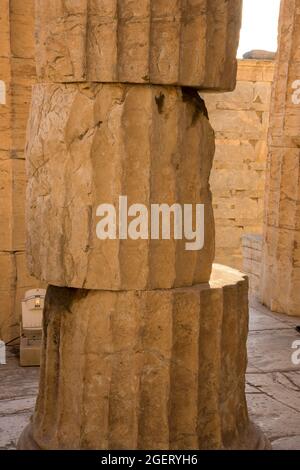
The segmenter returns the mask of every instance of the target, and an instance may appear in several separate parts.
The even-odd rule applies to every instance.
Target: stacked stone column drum
[[[269,152],[266,177],[266,191],[264,237],[262,268],[262,300],[271,310],[292,315],[300,316],[300,235],[299,208],[300,196],[299,192],[300,150],[300,56],[300,0],[282,0],[279,29],[279,45],[271,106],[269,134]]]
[[[43,357],[39,395],[33,420],[20,439],[19,447],[27,449],[180,449],[265,448],[267,444],[260,432],[249,421],[245,397],[246,344],[248,319],[247,280],[241,273],[222,266],[214,265],[214,224],[209,178],[214,152],[214,134],[208,120],[205,106],[195,89],[231,90],[235,87],[236,55],[240,26],[241,4],[239,0],[187,1],[173,0],[71,1],[37,1],[37,39],[40,83],[34,88],[27,146],[28,176],[28,210],[29,266],[35,275],[49,283],[45,307]],[[117,205],[120,195],[128,196],[128,205],[142,203],[150,210],[150,204],[205,204],[205,245],[202,251],[186,251],[184,240],[99,240],[96,236],[96,208],[102,202]]]

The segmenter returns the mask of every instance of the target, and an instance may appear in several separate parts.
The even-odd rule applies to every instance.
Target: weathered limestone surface
[[[1,294],[0,305],[0,338],[8,341],[18,335],[18,325],[21,306],[20,302],[23,292],[21,285],[31,288],[36,286],[38,282],[31,278],[23,270],[19,271],[21,263],[16,263],[16,258],[24,259],[25,241],[25,189],[26,183],[24,153],[25,137],[31,92],[31,87],[35,77],[34,48],[34,0],[0,0],[0,42],[1,46],[0,59],[0,221],[0,290]]]
[[[0,214],[1,218],[0,231],[0,251],[21,251],[25,249],[25,202],[26,180],[24,161],[19,159],[9,159],[5,160],[0,160]]]
[[[236,50],[240,18],[241,1],[130,1],[63,1],[38,1],[38,26],[39,79],[46,83],[35,86],[28,133],[28,208],[29,264],[34,275],[49,282],[45,311],[42,374],[37,404],[31,425],[24,432],[19,443],[20,449],[259,449],[268,447],[268,442],[249,420],[245,396],[246,344],[248,325],[248,280],[239,272],[217,265],[211,275],[214,252],[214,226],[209,179],[214,152],[214,133],[209,122],[204,102],[192,87],[231,90],[235,82]],[[113,240],[101,241],[96,239],[97,207],[103,203],[117,206],[121,195],[128,196],[128,205],[138,203],[150,208],[150,204],[205,204],[205,245],[203,251],[187,252],[184,241]]]
[[[19,444],[19,448],[64,449],[182,449],[263,448],[268,445],[259,432],[249,422],[245,397],[246,343],[248,324],[247,280],[238,272],[216,264],[210,283],[188,288],[148,291],[108,292],[49,287],[47,292],[44,327],[44,342],[40,389],[32,426],[25,431]]]
[[[14,302],[16,278],[16,268],[14,263],[13,256],[9,253],[0,252],[0,335],[2,340],[7,341],[19,335],[17,333],[14,337],[16,322],[14,317],[13,319],[14,307]]]
[[[265,169],[268,149],[267,144],[267,138],[271,89],[275,62],[263,60],[238,60],[237,88],[232,93],[216,94],[201,94],[205,100],[208,110],[210,121],[216,135],[216,151],[210,180],[213,197],[213,204],[216,227],[216,262],[243,270],[242,235],[249,233],[263,233],[263,209],[265,182]]]
[[[76,82],[80,81],[145,83],[190,86],[209,89],[228,90],[234,89],[236,76],[236,56],[241,20],[241,0],[120,0],[80,0],[74,1],[52,0],[37,0],[37,57],[38,75],[41,80],[55,82]]]
[[[249,283],[249,291],[252,296],[258,297],[260,292],[261,272],[262,254],[263,236],[258,234],[247,234],[242,237],[243,263],[243,271],[248,275]]]
[[[214,152],[214,133],[204,113],[206,109],[195,91],[191,98],[179,88],[142,85],[74,84],[55,84],[51,85],[36,85],[34,89],[27,146],[28,176],[28,207],[27,214],[29,271],[36,277],[53,285],[92,289],[106,289],[111,290],[169,288],[209,281],[214,254],[214,223],[209,185],[209,178]],[[132,204],[144,204],[151,214],[150,204],[205,204],[205,246],[201,251],[186,251],[185,240],[174,240],[173,229],[170,240],[98,240],[95,227],[100,220],[96,215],[98,205],[105,203],[118,207],[120,195],[128,196],[128,207]]]
[[[1,218],[0,231],[0,246],[1,251],[9,250],[12,244],[12,239],[11,241],[12,233],[12,182],[13,176],[12,172],[13,162],[12,160],[0,160],[0,214]]]
[[[279,42],[278,61],[276,66],[271,111],[269,142],[269,153],[267,170],[263,262],[262,271],[261,296],[262,300],[271,310],[288,314],[300,316],[300,261],[299,188],[299,166],[300,102],[299,98],[300,60],[299,52],[300,42],[300,0],[284,0],[282,4],[279,31]]]
[[[0,133],[1,137],[0,146],[0,159],[15,158],[23,158],[23,151],[25,143],[25,136],[31,92],[31,86],[35,77],[34,44],[34,0],[29,0],[25,2],[22,0],[0,0],[0,39],[1,43],[0,66],[0,78],[5,84],[6,91],[5,96],[6,104],[0,104]]]
[[[300,2],[297,0],[284,0],[281,7],[279,31],[279,42],[278,59],[276,63],[273,92],[271,107],[270,131],[269,136],[271,147],[288,148],[298,149],[300,144],[299,131],[300,102],[300,94],[299,90],[300,84],[296,82],[300,79],[300,56],[299,52],[300,38],[299,28],[300,16]]]

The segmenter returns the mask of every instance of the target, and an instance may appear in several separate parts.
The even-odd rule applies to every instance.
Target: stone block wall
[[[260,287],[261,281],[261,270],[262,256],[263,236],[260,234],[247,234],[242,237],[243,264],[243,271],[248,275],[249,281],[249,293],[257,298]]]
[[[21,300],[26,290],[38,286],[38,282],[29,276],[26,268],[25,255],[25,195],[26,179],[24,153],[26,128],[31,95],[31,87],[35,79],[34,40],[34,0],[0,0],[0,86],[1,90],[0,103],[0,338],[7,341],[19,335],[19,319],[21,312]]]
[[[263,204],[265,180],[265,170],[267,155],[267,137],[271,91],[274,69],[274,62],[270,60],[240,60],[238,64],[238,80],[235,92],[220,94],[205,94],[205,99],[209,114],[211,124],[216,134],[216,151],[211,179],[211,185],[216,226],[216,262],[228,265],[235,268],[243,269],[242,236],[247,233],[262,233],[263,217]]]

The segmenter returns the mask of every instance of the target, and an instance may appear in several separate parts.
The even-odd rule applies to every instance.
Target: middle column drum
[[[196,92],[175,87],[115,84],[41,84],[34,87],[28,132],[27,159],[28,181],[27,216],[29,266],[31,274],[53,285],[90,289],[127,290],[159,289],[189,286],[209,281],[214,257],[214,221],[209,180],[214,154],[214,133],[209,122],[204,104]],[[192,241],[175,238],[171,219],[171,239],[151,239],[151,204],[181,205],[193,205],[193,222],[196,218],[196,204],[204,204],[204,247],[200,250],[188,250],[186,244]],[[128,208],[135,204],[142,204],[149,210],[148,239],[120,239],[118,229],[116,239],[99,240],[96,231],[100,219],[97,215],[98,205],[109,204],[116,207],[117,221],[120,196],[127,197]],[[128,216],[128,224],[135,218]]]

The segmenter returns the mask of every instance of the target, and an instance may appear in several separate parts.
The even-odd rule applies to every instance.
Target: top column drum
[[[203,89],[227,91],[234,90],[236,79],[236,58],[241,20],[242,0],[36,0],[37,30],[37,72],[40,80],[60,83],[89,81],[96,82],[141,83],[188,86]]]

